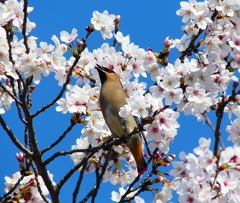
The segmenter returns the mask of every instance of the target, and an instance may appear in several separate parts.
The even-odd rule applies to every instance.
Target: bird
[[[96,64],[95,68],[97,69],[100,79],[101,83],[100,98],[100,106],[104,119],[112,134],[118,137],[131,133],[134,129],[134,128],[138,126],[138,122],[137,118],[131,115],[125,118],[120,117],[119,112],[121,107],[122,107],[126,104],[126,99],[128,96],[123,88],[120,80],[116,73],[112,70]],[[148,170],[148,166],[143,156],[142,149],[143,151],[142,144],[142,138],[140,133],[136,133],[127,140],[126,144],[133,156],[137,166],[138,174],[141,175]]]

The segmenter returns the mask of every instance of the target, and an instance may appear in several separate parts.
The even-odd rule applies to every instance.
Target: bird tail
[[[146,171],[148,170],[148,166],[145,160],[144,159],[142,152],[142,143],[140,142],[138,143],[133,147],[130,150],[135,160],[137,167],[139,176],[140,175],[141,175]]]
[[[145,160],[144,159],[144,158],[141,159],[143,160],[140,167],[138,165],[137,167],[138,171],[138,175],[142,175],[144,172],[148,170],[148,166]]]

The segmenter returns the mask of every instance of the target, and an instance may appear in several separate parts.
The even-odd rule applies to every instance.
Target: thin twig
[[[208,126],[209,124],[209,127],[213,130],[211,131],[215,132],[215,129],[212,123],[211,122],[211,121],[207,115],[207,114],[204,115],[205,119],[205,122]],[[222,139],[221,132],[220,133],[219,141],[222,148],[225,149],[225,147]]]
[[[223,92],[221,102],[218,103],[218,107],[216,111],[217,120],[216,124],[215,133],[215,137],[214,150],[214,154],[217,158],[218,147],[219,141],[224,149],[223,141],[222,141],[220,129],[222,121],[224,109],[229,102],[231,102],[231,100],[234,100],[235,96],[239,94],[240,94],[240,90],[236,93],[233,91],[231,96],[225,101],[224,99],[225,99],[224,93]]]
[[[31,157],[33,155],[32,152],[31,152],[23,145],[22,144],[17,138],[9,127],[6,123],[2,116],[0,114],[0,122],[2,127],[5,131],[14,144],[29,157]]]
[[[87,161],[82,167],[81,171],[80,172],[78,180],[76,184],[76,186],[73,193],[73,201],[71,202],[76,203],[77,196],[79,192],[80,188],[83,178],[84,174],[87,164]]]
[[[12,36],[13,38],[12,28],[10,32],[7,28],[7,25],[4,26],[6,33],[6,37],[8,44],[9,49],[8,47],[9,61],[13,62],[11,63],[14,64],[14,61],[12,55],[12,39],[13,41]]]
[[[34,117],[41,113],[53,105],[61,98],[65,91],[68,84],[70,83],[71,79],[72,72],[73,70],[76,66],[81,56],[81,54],[84,50],[86,48],[86,44],[87,40],[88,39],[90,35],[93,30],[89,28],[90,29],[86,29],[87,31],[86,37],[82,40],[84,43],[81,48],[80,51],[78,48],[78,53],[79,54],[75,55],[75,60],[72,65],[69,69],[66,79],[65,83],[63,85],[61,90],[57,96],[51,102],[44,106],[33,114],[31,115]]]
[[[189,45],[182,54],[179,58],[182,62],[183,62],[186,56],[188,56],[192,49],[193,51],[194,49],[194,44],[195,42],[202,33],[204,30],[200,29],[199,29],[198,33],[192,37],[191,41]],[[211,17],[211,20],[214,21],[218,13],[218,12],[216,9]]]
[[[125,197],[130,193],[132,192],[131,190],[133,186],[140,178],[139,174],[129,186],[125,193],[124,194],[121,198],[119,202],[120,203],[124,202]],[[151,162],[154,156],[157,152],[158,151],[158,147],[157,149],[156,147],[150,158],[148,161],[148,164]],[[151,177],[153,172],[155,169],[153,168],[151,172],[147,175],[145,179],[144,178],[145,182],[146,182],[147,179]]]
[[[155,168],[153,168],[149,174],[143,179],[139,185],[140,186],[138,186],[132,190],[130,191],[133,192],[137,190],[138,190],[134,195],[133,197],[128,200],[128,201],[132,199],[136,196],[142,192],[146,190],[148,184],[149,178],[151,178],[155,171]],[[149,160],[148,163],[150,163],[156,153],[157,153],[158,149],[159,148],[155,148],[154,153],[153,151],[152,155]]]
[[[18,83],[18,91],[21,96],[22,93],[22,88],[25,84],[25,82],[21,74],[17,69],[16,72],[18,76],[17,85]]]
[[[80,203],[84,203],[89,199],[92,194],[93,190],[94,192],[95,187],[96,186],[94,186],[85,197],[82,201],[78,202]]]
[[[42,191],[39,180],[38,181],[39,174],[38,176],[38,172],[35,166],[33,166],[35,165],[31,163],[31,167],[32,166],[35,177],[35,180],[37,184],[37,188],[39,193],[42,198],[46,203],[50,203],[50,202],[45,196]]]
[[[70,126],[68,127],[58,139],[49,146],[41,151],[41,154],[43,154],[51,149],[61,142],[72,129],[75,125],[76,124],[75,122],[71,122]]]
[[[10,79],[11,87],[12,85],[13,95],[0,81],[0,87],[6,92],[7,92],[10,97],[15,101],[19,117],[21,121],[25,124],[27,123],[25,119],[23,117],[21,109],[22,102],[18,99],[17,94],[15,90],[13,81],[14,80]]]
[[[88,161],[88,159],[92,157],[95,153],[95,152],[96,151],[92,152],[86,155],[83,160],[70,169],[65,175],[59,182],[57,185],[58,190],[60,191],[61,188],[65,183],[75,172],[76,171]]]
[[[143,124],[142,126],[139,120],[135,115],[134,118],[136,122],[138,127],[140,128],[141,126],[142,130],[139,134],[140,134],[145,143],[146,148],[148,152],[149,156],[151,156],[151,153],[149,149],[147,141],[145,135],[143,131],[144,131],[143,126]]]
[[[12,88],[13,93],[15,97],[14,99],[16,104],[17,109],[19,117],[22,122],[22,123],[26,125],[27,123],[28,122],[24,119],[21,106],[22,104],[22,103],[18,98],[18,96],[15,89],[15,85],[12,78],[11,80],[10,78],[10,81]],[[17,101],[16,99],[17,97]]]
[[[0,87],[6,92],[7,92],[12,99],[16,101],[15,102],[21,105],[22,104],[20,100],[14,95],[3,85],[1,81],[0,82]]]
[[[117,138],[114,140],[109,142],[107,139],[105,142],[104,142],[95,147],[86,149],[76,149],[68,151],[62,152],[57,152],[50,157],[46,160],[44,162],[45,165],[49,164],[50,162],[59,156],[64,156],[68,154],[72,154],[76,152],[88,152],[95,153],[99,150],[103,148],[103,147],[107,149],[112,147],[113,145],[117,145],[115,146],[122,144],[124,140],[128,139],[135,134],[140,132],[141,130],[139,128],[135,128],[132,132],[127,135],[123,135],[121,138]]]
[[[139,174],[129,186],[125,193],[121,198],[119,202],[120,203],[124,202],[124,198],[128,195],[127,194],[131,193],[131,189],[136,182],[138,182],[138,181],[140,178]]]
[[[99,147],[95,150],[94,150],[95,148],[80,149],[76,149],[64,151],[59,151],[55,153],[50,157],[44,161],[44,164],[47,165],[55,159],[59,157],[60,156],[64,156],[72,154],[79,152],[89,153],[95,151],[95,152],[99,150],[101,148]]]
[[[215,129],[211,122],[211,121],[207,115],[206,113],[205,114],[204,113],[205,123],[211,128],[214,133],[215,131]]]
[[[3,200],[3,202],[6,201],[2,199],[5,199],[10,195],[10,194],[14,192],[14,191],[18,186],[23,179],[24,177],[24,175],[22,175],[10,190],[5,194],[1,197],[0,198],[0,202]]]
[[[26,53],[28,54],[30,50],[28,46],[26,31],[27,23],[28,14],[27,10],[28,4],[28,0],[24,0],[23,11],[24,14],[23,23],[22,33],[24,40],[23,42],[26,49]]]
[[[103,178],[103,176],[105,172],[108,165],[108,161],[107,161],[111,153],[111,150],[109,150],[106,157],[106,160],[102,168],[100,176],[99,173],[96,180],[96,184],[93,191],[92,196],[91,194],[92,199],[91,203],[94,203],[95,201],[96,196],[97,196],[98,191],[100,187],[101,182]]]
[[[67,87],[67,86],[70,82],[70,78],[72,74],[72,72],[78,61],[79,61],[80,57],[76,57],[74,62],[69,70],[69,71],[67,75],[66,80],[62,87],[61,91],[59,93],[51,102],[44,106],[40,109],[31,115],[34,117],[35,117],[46,110],[47,109],[54,105],[63,95]]]
[[[28,148],[29,144],[29,142],[28,129],[26,125],[25,124],[24,137],[24,143],[26,148]]]

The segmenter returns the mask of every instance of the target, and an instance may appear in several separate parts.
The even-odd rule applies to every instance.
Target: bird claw
[[[110,150],[109,144],[108,143],[104,143],[102,146],[102,148],[105,152],[106,151]]]
[[[110,144],[113,139],[113,136],[110,136],[105,142],[104,144],[103,142],[102,148],[103,150],[108,151],[111,149],[111,144]]]
[[[123,143],[127,143],[128,139],[127,141],[126,135],[125,137],[124,135],[120,137],[120,141]]]

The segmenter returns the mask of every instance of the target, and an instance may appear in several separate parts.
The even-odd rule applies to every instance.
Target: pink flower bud
[[[115,24],[119,24],[120,20],[120,15],[118,15],[115,19],[115,21],[114,19]]]
[[[165,38],[167,39],[164,40],[164,46],[168,48],[169,47],[173,44],[173,41],[169,36]]]
[[[147,50],[153,52],[152,48],[148,47]]]
[[[16,153],[16,157],[19,162],[22,163],[23,163],[25,157],[25,153],[24,155],[21,151],[20,153]]]
[[[81,47],[84,43],[85,42],[78,40],[80,39],[77,39],[77,43],[78,47]]]
[[[236,88],[237,88],[239,84],[238,81],[234,81],[233,83],[233,87]]]
[[[169,164],[172,160],[172,157],[170,156],[169,155],[166,159],[166,160]]]

